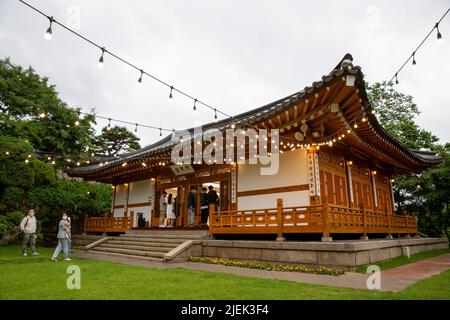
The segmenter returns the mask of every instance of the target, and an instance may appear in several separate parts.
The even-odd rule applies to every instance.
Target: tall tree
[[[107,127],[103,128],[102,133],[95,138],[94,143],[94,150],[99,154],[113,156],[123,152],[128,152],[136,150],[140,148],[139,141],[140,139],[125,127],[117,126],[112,127]]]
[[[420,230],[432,236],[440,236],[445,233],[449,237],[448,231],[450,220],[449,210],[450,184],[450,145],[443,146],[438,144],[439,139],[430,132],[422,129],[415,123],[415,119],[420,112],[412,97],[396,91],[391,82],[387,86],[385,91],[381,90],[386,86],[386,82],[366,86],[370,103],[376,111],[378,120],[387,132],[402,143],[412,149],[428,149],[436,151],[444,157],[444,164],[436,168],[431,168],[419,174],[413,173],[396,177],[393,187],[397,213],[405,209],[409,211],[418,213]]]
[[[0,134],[24,139],[30,142],[34,149],[47,153],[73,157],[87,152],[94,136],[94,130],[92,126],[95,121],[94,116],[79,117],[78,110],[70,108],[60,99],[54,86],[49,84],[47,78],[39,76],[31,67],[24,69],[20,66],[14,65],[8,58],[0,61]]]

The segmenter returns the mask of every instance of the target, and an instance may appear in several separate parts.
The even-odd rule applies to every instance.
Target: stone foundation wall
[[[386,240],[319,242],[287,242],[253,241],[204,240],[203,239],[201,256],[206,257],[215,257],[245,260],[253,260],[274,263],[283,263],[326,266],[337,267],[349,271],[354,271],[358,265],[370,264],[389,259],[395,258],[402,255],[402,248],[409,248],[411,255],[421,252],[436,249],[443,249],[449,247],[448,239],[444,238],[422,238],[420,239],[398,239]],[[195,253],[200,254],[198,248]]]

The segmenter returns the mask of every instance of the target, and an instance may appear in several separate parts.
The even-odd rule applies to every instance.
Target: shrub
[[[294,272],[298,272],[318,274],[331,275],[337,276],[343,274],[344,270],[332,268],[326,267],[313,267],[297,265],[288,265],[276,264],[276,265],[255,261],[250,262],[250,261],[235,260],[222,258],[200,257],[189,257],[187,261],[192,262],[215,264],[255,269],[271,271]]]

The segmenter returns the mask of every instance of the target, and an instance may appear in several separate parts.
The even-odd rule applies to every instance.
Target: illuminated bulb
[[[76,165],[79,166],[80,166],[80,162],[77,162]]]
[[[45,34],[44,35],[44,39],[47,40],[52,40],[53,36],[52,31],[52,27],[53,17],[49,17],[50,24],[48,29],[47,29]]]
[[[45,118],[46,116],[47,115],[43,112],[42,111],[39,115],[39,118]]]
[[[375,112],[377,111],[373,110],[370,112],[374,115],[377,113]]]
[[[358,128],[358,126],[356,122],[353,127],[356,129]]]
[[[75,126],[79,126],[80,124],[81,123],[77,120],[74,122]]]
[[[29,161],[27,158],[25,161],[26,164],[30,162]]]
[[[366,122],[367,120],[364,116],[362,119],[362,122]]]
[[[9,151],[6,151],[5,154],[8,155],[10,154]]]
[[[350,128],[349,130],[348,128],[347,133],[349,133],[350,135],[351,131]]]

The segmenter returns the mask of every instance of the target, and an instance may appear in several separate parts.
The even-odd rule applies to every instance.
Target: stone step
[[[178,243],[168,242],[151,242],[135,240],[135,241],[128,240],[124,240],[118,239],[120,240],[110,240],[107,242],[108,244],[125,245],[135,246],[152,247],[158,247],[169,248],[171,249],[176,247],[180,244],[177,242]]]
[[[138,250],[124,249],[116,248],[102,247],[102,245],[99,246],[94,248],[93,249],[92,251],[106,252],[111,253],[117,253],[126,255],[137,256],[141,256],[159,258],[163,258],[165,254],[164,252],[155,252]]]
[[[94,251],[89,251],[94,253],[96,253],[95,254],[107,256],[119,257],[127,259],[138,259],[153,262],[158,262],[162,263],[165,261],[161,258],[144,256],[134,255],[132,255],[119,253],[107,252],[98,251],[92,250]]]
[[[187,240],[200,239],[204,236],[202,235],[188,234],[152,234],[154,235],[146,234],[131,234],[127,233],[123,235],[120,235],[120,238],[134,238],[143,239],[147,238],[158,239],[180,239]]]
[[[145,242],[166,243],[172,243],[179,244],[187,240],[191,240],[193,239],[175,238],[170,238],[150,237],[137,237],[122,236],[118,237],[113,237],[112,240],[121,240],[134,241]]]
[[[105,248],[113,248],[122,249],[135,250],[153,252],[162,252],[166,253],[172,250],[174,248],[170,247],[158,247],[148,246],[132,245],[112,244],[108,242],[103,244],[102,244],[98,247]]]

